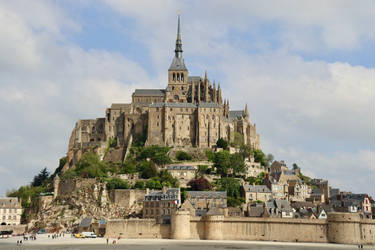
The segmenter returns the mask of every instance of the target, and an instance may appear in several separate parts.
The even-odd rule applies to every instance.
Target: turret
[[[217,94],[216,90],[215,81],[213,81],[213,97],[212,98],[214,103],[217,103]]]
[[[217,101],[221,106],[222,102],[222,96],[220,84],[219,82],[218,87],[218,92]]]
[[[208,92],[209,82],[207,76],[207,71],[205,71],[204,85],[205,91],[204,98],[205,102],[208,102],[209,101],[209,97],[208,93],[210,92]]]
[[[246,102],[244,113],[244,117],[245,119],[249,119],[249,115],[248,106]]]

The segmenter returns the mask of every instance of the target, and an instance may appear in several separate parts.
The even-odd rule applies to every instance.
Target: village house
[[[143,218],[155,218],[157,223],[168,223],[170,220],[171,212],[176,209],[181,203],[181,196],[179,188],[171,188],[163,187],[162,190],[153,191],[146,193],[143,205]]]
[[[289,218],[293,218],[293,210],[288,201],[286,200],[272,199],[266,202],[265,203],[265,210],[267,213],[266,217],[274,217]]]
[[[262,184],[267,186],[271,191],[272,195],[273,198],[278,199],[286,199],[288,195],[288,185],[287,183],[281,184],[272,176],[268,174],[267,174],[263,180],[262,179]]]
[[[251,177],[256,177],[263,172],[268,173],[269,171],[268,167],[262,166],[259,162],[255,162],[255,160],[253,156],[252,156],[245,158],[246,175],[245,173],[246,178]]]
[[[171,166],[167,166],[167,170],[173,177],[178,179],[180,186],[181,187],[186,188],[189,181],[195,178],[196,173],[196,169],[194,166],[186,165],[169,165]]]
[[[305,183],[299,179],[288,180],[288,196],[290,201],[304,201],[308,198],[310,197],[311,190],[310,186]]]
[[[4,198],[0,198],[0,224],[3,225],[19,225],[21,222],[22,209],[21,202],[22,201],[15,197],[8,197]]]
[[[202,216],[207,213],[209,209],[214,208],[220,209],[224,215],[225,211],[226,207],[227,209],[227,195],[225,191],[187,191],[186,195],[186,199],[185,203],[190,203],[192,208],[194,208],[194,212],[195,216]]]
[[[242,184],[241,191],[242,195],[245,199],[245,201],[246,203],[259,201],[264,202],[265,202],[272,198],[272,194],[270,189],[265,185],[250,185],[244,184],[243,186]]]

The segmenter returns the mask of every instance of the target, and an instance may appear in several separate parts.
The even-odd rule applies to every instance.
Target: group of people
[[[52,237],[50,238],[55,239],[61,237],[65,237],[65,234],[63,233],[54,233],[56,234],[52,234],[52,236],[48,235],[48,238]]]
[[[22,245],[24,241],[28,241],[29,239],[31,240],[35,240],[37,239],[35,235],[27,236],[25,234],[21,235],[23,236],[23,239],[19,240],[17,240],[17,245]]]
[[[118,235],[117,241],[116,240],[115,238],[112,242],[112,244],[116,244],[117,242],[118,240],[119,241],[121,237],[119,236]],[[108,246],[109,243],[109,238],[106,238],[106,242]]]

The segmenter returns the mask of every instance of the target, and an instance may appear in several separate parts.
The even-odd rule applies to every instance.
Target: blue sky
[[[303,172],[314,177],[329,179],[331,184],[345,190],[374,194],[375,160],[375,110],[375,62],[374,55],[375,31],[372,26],[375,21],[375,2],[362,0],[360,5],[355,1],[275,1],[181,1],[71,0],[61,1],[35,0],[0,1],[0,112],[3,118],[0,124],[0,193],[30,182],[33,176],[46,165],[52,172],[57,166],[58,159],[65,155],[71,130],[78,119],[102,117],[106,108],[113,102],[129,102],[132,91],[136,88],[162,88],[166,86],[167,70],[172,59],[176,33],[177,10],[181,10],[183,48],[185,61],[191,75],[203,75],[206,69],[210,79],[222,84],[224,98],[229,98],[232,109],[241,109],[248,103],[251,121],[257,124],[263,150],[274,155],[277,160],[286,160],[289,166],[294,162],[301,166]]]

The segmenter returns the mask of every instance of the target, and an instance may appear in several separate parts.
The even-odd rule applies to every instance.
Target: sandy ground
[[[6,239],[0,239],[0,250],[6,249],[9,250],[15,249],[46,250],[84,250],[121,249],[152,250],[156,249],[165,250],[192,250],[203,249],[207,250],[250,249],[273,250],[279,249],[304,250],[333,249],[358,249],[358,246],[348,245],[328,244],[306,243],[263,242],[259,241],[218,241],[196,240],[177,240],[155,239],[124,239],[116,240],[116,244],[111,244],[114,239],[110,239],[110,244],[107,246],[105,238],[88,239],[79,239],[73,238],[69,235],[55,239],[50,238],[46,235],[37,235],[37,240],[33,241],[25,241],[22,246],[17,246],[17,241],[22,239],[22,237],[14,237]],[[364,246],[364,249],[375,249],[375,246]]]

